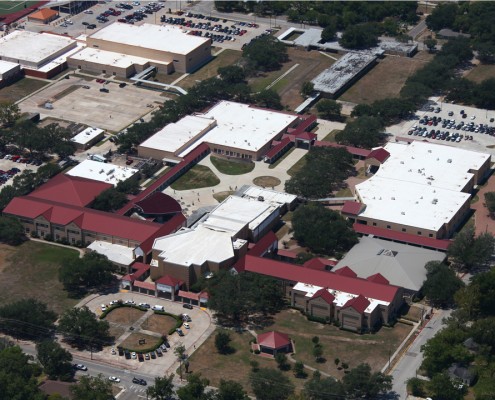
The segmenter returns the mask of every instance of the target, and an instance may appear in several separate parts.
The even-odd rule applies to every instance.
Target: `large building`
[[[68,37],[64,36],[47,33],[38,33],[21,30],[17,30],[0,39],[0,60],[7,61],[19,64],[27,76],[28,75],[44,78],[48,78],[64,70],[67,66],[67,57],[80,49],[76,41]]]
[[[188,153],[201,142],[207,143],[213,153],[225,156],[250,160],[260,160],[270,148],[273,141],[279,139],[292,128],[304,121],[304,117],[277,111],[263,109],[245,104],[228,101],[221,101],[205,113],[188,116],[173,124],[168,125],[141,144],[138,148],[138,152],[141,157],[158,159],[170,162],[179,162]]]
[[[437,239],[450,237],[464,220],[469,211],[472,188],[486,177],[490,166],[490,155],[446,146],[416,141],[409,145],[394,143],[387,144],[384,149],[389,153],[388,157],[377,157],[385,160],[377,168],[375,175],[355,187],[357,202],[345,204],[341,212],[353,222],[383,229]]]
[[[183,73],[191,72],[199,68],[211,59],[211,39],[187,34],[181,27],[147,24],[137,25],[115,22],[99,30],[86,38],[87,48],[72,56],[68,61],[71,67],[97,72],[127,77],[151,67],[155,67],[159,72],[168,74],[175,71]]]
[[[89,179],[89,180],[103,182],[115,186],[120,182],[133,178],[139,171],[138,169],[127,167],[129,166],[119,166],[114,164],[101,162],[90,160],[85,160],[80,163],[68,171],[67,174],[71,176]]]

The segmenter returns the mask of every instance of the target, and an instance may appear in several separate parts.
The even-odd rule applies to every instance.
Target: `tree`
[[[48,375],[49,379],[59,379],[63,381],[69,381],[73,375],[72,364],[71,366],[72,357],[71,353],[61,347],[60,344],[52,340],[44,340],[36,345],[37,357],[43,367],[44,372]]]
[[[315,346],[319,344],[320,342],[320,340],[318,336],[315,336],[312,338],[312,342]]]
[[[306,162],[304,166],[289,179],[285,184],[285,190],[290,193],[309,199],[318,199],[330,197],[332,192],[340,189],[346,186],[344,181],[355,172],[352,156],[345,148],[323,147],[312,147],[305,157]]]
[[[324,43],[332,41],[335,37],[337,32],[337,28],[334,22],[329,24],[323,30],[321,34],[321,41]]]
[[[495,315],[495,269],[490,269],[489,271],[477,274],[472,277],[469,285],[457,292],[455,297],[456,301],[462,309],[466,311],[470,319],[475,318],[491,316]]]
[[[186,349],[184,345],[182,344],[180,344],[176,346],[174,350],[174,355],[176,355],[177,359],[178,360],[180,364],[179,368],[180,374],[180,378],[182,381],[182,364],[186,357],[185,355]]]
[[[336,141],[341,144],[371,149],[370,148],[379,146],[384,141],[385,136],[382,132],[383,127],[381,121],[375,117],[364,116],[352,122],[348,123],[344,129],[336,134]]]
[[[114,211],[119,209],[125,205],[129,201],[124,193],[120,192],[115,188],[111,188],[102,192],[97,196],[92,204],[92,208],[97,210],[106,211]]]
[[[457,13],[459,8],[457,4],[453,3],[444,3],[440,4],[432,10],[431,14],[427,16],[426,21],[428,28],[432,30],[437,31],[444,28],[452,28],[456,18]]]
[[[301,361],[297,361],[294,366],[294,375],[298,378],[304,378],[308,375],[307,374],[304,369],[304,365]]]
[[[5,333],[19,339],[38,340],[53,336],[55,328],[54,322],[57,320],[57,314],[49,310],[46,304],[34,299],[23,299],[8,304],[0,308],[0,318],[4,319],[0,325],[0,330]]]
[[[304,386],[303,392],[307,400],[329,400],[342,399],[346,398],[344,389],[342,383],[338,381],[333,378],[327,378],[323,379],[320,377],[314,377],[307,382]]]
[[[228,354],[232,352],[232,349],[230,345],[231,339],[231,338],[228,332],[224,331],[220,331],[216,334],[215,339],[215,345],[217,349],[220,354]]]
[[[314,91],[314,85],[313,83],[309,81],[306,81],[302,83],[301,94],[306,97],[308,97],[312,95]]]
[[[449,247],[447,251],[448,256],[452,258],[455,265],[458,268],[469,270],[485,265],[490,260],[495,248],[495,238],[489,233],[483,233],[476,238],[474,228],[470,227],[458,233]]]
[[[440,306],[451,304],[453,302],[455,293],[461,288],[463,287],[463,283],[447,265],[437,261],[432,261],[427,263],[425,267],[427,271],[426,279],[423,285],[422,291],[433,305]]]
[[[277,363],[279,369],[283,371],[289,370],[290,368],[286,354],[282,352],[278,352],[275,356],[275,360]]]
[[[279,69],[282,63],[288,60],[286,45],[269,35],[265,35],[250,42],[243,50],[243,57],[248,61],[251,69],[265,71],[270,71]]]
[[[480,319],[474,322],[471,332],[472,336],[476,343],[481,345],[488,346],[486,348],[490,354],[495,354],[495,335],[493,334],[495,327],[495,317],[488,317],[486,318]]]
[[[205,378],[201,378],[201,375],[197,373],[191,373],[187,378],[187,384],[177,390],[177,393],[179,400],[213,400],[213,394],[210,392],[206,392],[206,389],[209,384],[209,380]]]
[[[249,400],[249,397],[244,389],[240,383],[234,381],[221,379],[219,385],[218,390],[214,397],[214,400]]]
[[[222,80],[229,84],[234,84],[241,83],[245,82],[246,78],[246,74],[243,68],[239,66],[233,65],[218,68],[218,72]]]
[[[283,106],[281,103],[281,99],[279,94],[275,91],[271,89],[265,89],[258,93],[254,97],[254,102],[261,107],[277,110],[282,110]]]
[[[436,374],[427,384],[429,389],[432,396],[435,400],[462,400],[467,392],[467,388],[463,387],[458,389],[447,374],[442,373],[440,374]]]
[[[19,245],[25,240],[24,229],[20,222],[16,219],[3,216],[0,216],[0,242],[12,245]]]
[[[473,91],[473,97],[475,105],[480,108],[490,109],[491,110],[495,109],[495,96],[493,92],[495,89],[495,78],[491,78],[483,81],[478,85],[476,85]]]
[[[249,378],[252,389],[255,395],[258,400],[287,400],[294,392],[294,386],[287,376],[278,370],[266,368],[262,368],[255,372],[251,372]]]
[[[431,38],[433,37],[429,37],[424,40],[424,44],[428,49],[430,53],[433,52],[438,42],[436,41],[438,40]]]
[[[13,126],[15,122],[19,119],[21,114],[19,106],[14,103],[10,103],[4,102],[0,104],[0,125],[4,127],[9,127]]]
[[[104,255],[99,254],[95,252],[89,252],[84,255],[82,259],[76,259],[70,258],[63,261],[59,273],[59,281],[64,285],[64,289],[74,295],[78,295],[84,293],[89,289],[105,286],[114,281],[115,278],[113,274],[116,270],[116,266]]]
[[[376,46],[378,43],[378,33],[376,25],[371,23],[364,23],[362,24],[350,25],[345,29],[339,42],[340,45],[346,48],[353,49],[364,49]]]
[[[380,394],[384,394],[392,389],[392,377],[379,372],[371,373],[371,367],[367,364],[361,364],[352,369],[343,378],[342,380],[346,394],[352,398],[360,398],[373,399],[377,398]]]
[[[127,179],[123,181],[119,181],[116,187],[115,188],[118,192],[126,194],[131,194],[135,195],[139,193],[140,189],[139,181],[135,178],[137,177],[133,177]]]
[[[112,390],[112,383],[101,374],[96,377],[85,375],[81,376],[77,384],[71,386],[70,389],[72,396],[72,400],[107,400],[113,397]]]
[[[38,364],[32,362],[32,357],[25,355],[17,345],[13,347],[8,347],[0,351],[0,400],[44,400],[46,396],[38,388],[38,383],[37,378],[41,373],[41,369]]]
[[[334,100],[330,99],[322,99],[317,103],[316,107],[320,117],[325,119],[332,120],[341,120],[341,115],[342,105]]]
[[[109,344],[110,340],[109,329],[109,322],[97,319],[96,315],[87,307],[84,306],[80,308],[76,307],[65,312],[60,318],[58,326],[59,330],[67,341],[72,345],[80,349],[87,348],[92,349],[94,348],[99,349],[103,346]]]
[[[425,397],[424,385],[425,381],[422,379],[415,377],[408,379],[407,383],[410,388],[411,392],[412,395],[418,397]]]
[[[323,348],[321,344],[319,343],[313,347],[313,355],[315,358],[316,362],[321,362],[323,354]]]
[[[173,382],[174,374],[163,377],[156,377],[153,385],[147,388],[146,393],[151,399],[156,400],[167,400],[173,396],[174,392],[174,387]]]
[[[318,205],[306,205],[298,208],[293,215],[292,224],[294,231],[294,238],[298,241],[300,245],[310,248],[312,252],[319,254],[331,255],[344,252],[350,249],[357,241],[356,233],[351,229],[351,225],[337,212]]]

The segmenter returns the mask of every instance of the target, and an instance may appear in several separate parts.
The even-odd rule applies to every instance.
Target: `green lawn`
[[[28,241],[17,247],[0,245],[0,293],[0,304],[5,304],[17,300],[29,297],[35,298],[48,304],[50,308],[59,313],[75,305],[78,300],[69,298],[58,280],[58,273],[62,260],[69,258],[77,258],[79,255],[78,251],[48,244],[31,241]]]
[[[200,165],[196,165],[174,182],[171,186],[172,189],[177,190],[189,190],[207,187],[217,186],[220,182],[219,178],[212,172],[210,168]]]
[[[474,66],[472,70],[466,75],[466,78],[478,84],[487,79],[491,78],[495,78],[495,65],[490,65],[480,64],[475,66]]]
[[[298,310],[288,309],[277,314],[274,318],[274,323],[263,330],[257,332],[276,330],[288,334],[295,342],[296,353],[294,358],[306,364],[319,369],[336,377],[340,377],[344,375],[342,370],[338,370],[334,362],[336,358],[349,364],[350,369],[361,363],[368,363],[374,371],[378,371],[387,363],[389,350],[392,354],[411,330],[411,326],[399,323],[393,328],[381,328],[378,333],[361,335],[341,330],[333,325],[323,324],[308,321]],[[312,340],[313,336],[318,336],[323,347],[323,356],[327,361],[323,363],[316,363],[312,353],[313,345]]]
[[[306,157],[306,155],[305,155],[295,163],[287,172],[287,173],[289,176],[293,176],[305,166],[307,162]]]
[[[235,191],[223,191],[221,192],[220,192],[213,194],[213,197],[220,203],[222,202],[228,197],[235,193]]]
[[[212,163],[218,171],[224,174],[229,175],[240,175],[248,173],[252,171],[255,166],[254,162],[247,162],[232,160],[226,160],[222,158],[211,156],[210,158]]]
[[[0,1],[0,15],[6,15],[14,13],[37,3],[39,2],[37,1]]]
[[[41,88],[47,85],[48,82],[40,80],[28,78],[23,78],[18,81],[1,89],[0,90],[0,102],[15,102],[19,100]]]
[[[324,141],[331,142],[336,142],[335,137],[337,133],[341,132],[341,130],[332,130],[331,132],[322,139],[320,140]]]

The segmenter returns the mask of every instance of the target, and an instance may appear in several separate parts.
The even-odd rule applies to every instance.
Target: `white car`
[[[114,376],[110,376],[109,379],[112,382],[119,383],[121,381],[120,378]]]
[[[477,117],[473,115],[471,118],[471,120],[473,120]]]
[[[140,307],[149,309],[151,307],[150,304],[146,303],[139,303],[138,306],[140,306]]]
[[[87,14],[93,14],[93,11],[91,10],[85,10],[84,13]]]
[[[101,311],[104,311],[102,312],[106,311],[106,305],[105,304],[101,304]]]
[[[124,304],[135,305],[135,304],[134,300],[126,300],[124,303]]]
[[[87,371],[87,367],[85,365],[81,364],[74,364],[74,368],[78,370],[85,371]]]
[[[73,25],[73,22],[69,19],[68,19],[64,22],[71,25]]]
[[[113,300],[109,303],[112,307],[112,305],[116,305],[119,304],[119,300]]]
[[[114,355],[116,354],[116,352],[115,348],[112,348],[111,350],[111,354]]]
[[[185,322],[187,323],[183,323],[183,325],[186,329],[190,329],[190,327],[189,323]]]
[[[136,359],[137,357],[136,353],[134,352],[132,352],[131,355],[132,359]]]

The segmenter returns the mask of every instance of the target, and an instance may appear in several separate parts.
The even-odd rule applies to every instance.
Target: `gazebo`
[[[280,332],[274,331],[270,331],[262,334],[258,334],[257,339],[258,346],[261,353],[269,354],[275,356],[279,352],[284,352],[286,353],[291,351],[291,341],[288,335]]]

